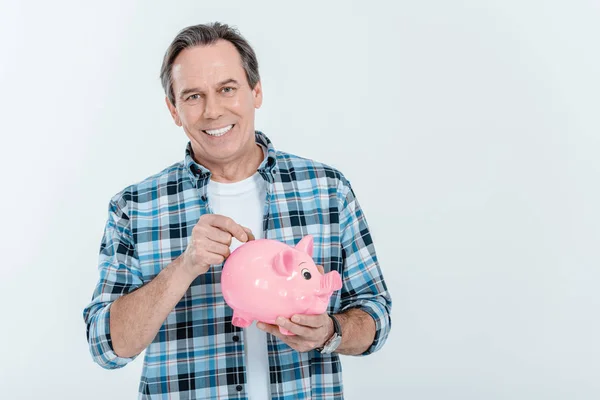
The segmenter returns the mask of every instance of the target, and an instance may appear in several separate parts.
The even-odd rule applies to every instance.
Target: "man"
[[[173,118],[189,138],[184,160],[118,193],[111,200],[99,258],[100,277],[90,304],[84,311],[88,340],[94,361],[107,369],[121,368],[146,349],[139,398],[234,399],[342,399],[343,393],[339,354],[367,355],[383,347],[391,327],[391,298],[382,275],[365,218],[348,180],[338,171],[326,165],[277,150],[265,134],[254,129],[254,111],[260,107],[263,97],[255,52],[238,32],[224,24],[190,26],[179,33],[165,53],[161,73],[167,106]],[[291,319],[279,318],[276,326],[260,323],[242,329],[232,325],[232,311],[225,303],[219,286],[223,262],[238,245],[255,238],[269,238],[295,246],[307,233],[314,237],[314,258],[322,273],[337,270],[341,275],[344,286],[331,297],[328,312],[322,315],[295,315]],[[279,326],[296,335],[281,335]]]

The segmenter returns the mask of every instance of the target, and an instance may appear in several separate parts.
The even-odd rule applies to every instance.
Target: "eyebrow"
[[[179,95],[180,98],[184,98],[187,94],[195,92],[204,93],[202,92],[204,91],[199,88],[188,88],[182,90]],[[230,78],[225,80],[218,83],[217,86],[220,87],[229,84],[233,83],[234,84],[239,85],[238,81],[232,78]]]

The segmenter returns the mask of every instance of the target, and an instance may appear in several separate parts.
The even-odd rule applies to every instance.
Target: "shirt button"
[[[207,196],[203,195],[202,197],[201,195],[201,200],[205,202],[206,200],[207,202]]]
[[[239,336],[235,335],[234,335],[232,339],[234,342],[238,342],[240,340]]]
[[[236,388],[237,391],[242,391],[243,387],[241,385],[237,385]]]

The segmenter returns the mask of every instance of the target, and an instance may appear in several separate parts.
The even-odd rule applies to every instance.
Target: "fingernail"
[[[296,323],[298,323],[300,319],[297,315],[295,315],[292,317],[292,321]]]
[[[280,317],[279,316],[276,320],[276,322],[278,325],[282,325],[284,322],[284,318]]]

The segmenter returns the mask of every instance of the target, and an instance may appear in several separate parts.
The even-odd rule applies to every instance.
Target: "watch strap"
[[[341,326],[339,322],[336,317],[335,318],[332,314],[328,314],[331,319],[332,319],[334,328],[334,332],[330,338],[324,343],[323,347],[320,347],[316,349],[319,352],[323,352],[323,350],[329,346],[333,341],[335,339],[341,338],[342,334],[342,331]]]
[[[340,323],[334,315],[329,314],[329,315],[333,322],[334,326],[334,333],[341,337],[342,335],[342,331]]]

